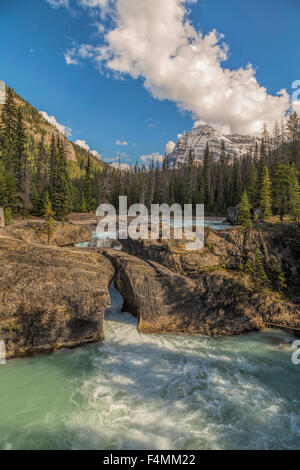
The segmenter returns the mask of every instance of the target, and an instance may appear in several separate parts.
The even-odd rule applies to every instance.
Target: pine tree
[[[289,149],[288,154],[289,152],[289,159],[290,163],[296,163],[299,150],[300,134],[300,121],[296,112],[293,112],[289,117],[286,125],[288,134],[289,142],[289,146],[288,144]]]
[[[184,203],[187,204],[192,204],[193,202],[193,170],[194,160],[192,152],[190,148],[189,156],[187,164],[187,168],[185,170],[184,184],[185,188],[185,192]]]
[[[82,192],[80,200],[80,212],[86,213],[87,212],[88,212],[85,196]]]
[[[246,191],[244,191],[240,205],[239,221],[239,225],[240,225],[246,230],[251,230],[252,228],[250,205]]]
[[[15,103],[13,90],[7,86],[6,91],[6,100],[3,109],[1,119],[2,122],[1,129],[0,139],[1,143],[1,158],[5,168],[8,171],[14,171],[13,159],[15,152],[16,123],[17,112]]]
[[[90,153],[88,156],[86,168],[86,173],[84,181],[84,192],[85,200],[87,211],[89,211],[93,209],[92,204],[91,185],[91,179],[92,175],[91,168],[91,158]]]
[[[225,187],[225,179],[227,175],[225,148],[225,144],[223,139],[222,141],[221,148],[220,160],[218,164],[217,176],[216,195],[216,200],[217,212],[220,214],[224,215],[224,214],[226,210]]]
[[[262,212],[262,218],[263,220],[267,218],[272,216],[271,205],[272,205],[271,194],[271,181],[270,181],[268,168],[269,167],[265,166],[263,171],[263,175],[262,180],[260,192],[260,205]]]
[[[258,181],[256,165],[252,164],[250,169],[250,173],[248,182],[247,187],[247,193],[249,196],[249,200],[253,208],[257,207],[259,203],[259,198]]]
[[[52,137],[50,149],[50,173],[49,177],[50,189],[50,198],[54,190],[55,174],[56,170],[57,152],[57,145],[55,139],[54,134],[52,134]]]
[[[8,207],[15,208],[16,204],[16,188],[15,181],[11,173],[5,170],[4,166],[0,162],[0,206],[4,207],[4,209]]]
[[[289,198],[290,200],[290,166],[283,163],[279,163],[275,168],[274,175],[272,183],[273,197],[273,202],[275,207],[277,211],[280,216],[280,220],[283,221],[283,216],[289,212],[290,203]]]
[[[300,186],[299,184],[297,172],[294,165],[292,165],[291,170],[290,192],[290,204],[291,214],[294,218],[296,222],[296,223],[300,223]]]
[[[47,233],[48,244],[50,244],[51,239],[53,236],[56,230],[55,225],[55,215],[53,210],[52,209],[51,201],[50,201],[48,192],[45,193],[44,206],[44,217],[45,221],[42,226],[42,230]]]
[[[240,163],[235,156],[232,171],[231,192],[230,201],[230,205],[234,205],[238,204],[241,199],[243,191],[242,192],[243,187],[241,173],[241,167]]]
[[[261,290],[265,288],[270,288],[270,281],[266,272],[263,256],[258,248],[255,253],[255,257],[254,260],[248,260],[243,267],[243,270],[251,276],[251,279],[257,290]]]
[[[22,206],[24,209],[24,195],[26,187],[26,164],[27,160],[26,149],[26,139],[25,128],[21,109],[18,109],[17,114],[16,126],[15,139],[15,148],[13,160],[12,165],[17,185],[17,189],[22,200]]]
[[[207,208],[208,208],[210,196],[211,182],[211,159],[209,147],[209,145],[207,142],[204,155],[203,165],[203,169],[202,174],[204,186],[204,203]]]
[[[72,192],[72,187],[67,164],[66,152],[63,143],[59,141],[57,148],[53,186],[53,191],[51,195],[52,206],[57,218],[60,220],[64,220],[72,208],[73,203]]]

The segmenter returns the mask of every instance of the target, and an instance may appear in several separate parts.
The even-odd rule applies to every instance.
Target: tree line
[[[291,215],[299,223],[300,215],[300,194],[299,181],[300,159],[300,120],[296,112],[289,116],[286,124],[276,125],[271,136],[264,127],[263,133],[249,153],[243,157],[229,156],[223,140],[220,155],[214,159],[207,143],[202,163],[195,162],[192,148],[185,163],[171,162],[167,155],[161,165],[152,161],[149,167],[135,165],[132,171],[116,172],[113,179],[111,198],[111,203],[117,205],[118,194],[127,195],[129,205],[139,202],[144,204],[150,209],[151,204],[173,203],[186,204],[205,204],[205,215],[215,215],[224,216],[228,207],[238,205],[247,206],[250,218],[266,219],[272,215],[279,215],[282,220],[285,215]]]
[[[171,161],[167,154],[162,164],[152,161],[148,167],[136,164],[130,171],[122,171],[100,162],[89,152],[72,143],[75,159],[69,157],[65,139],[54,131],[51,138],[43,131],[42,118],[30,105],[21,106],[13,90],[7,87],[6,101],[2,108],[0,134],[0,206],[4,207],[7,220],[14,214],[22,214],[45,215],[46,207],[50,216],[63,221],[71,211],[84,212],[95,211],[100,203],[109,202],[118,207],[118,195],[127,195],[129,205],[140,203],[144,204],[150,209],[151,204],[204,204],[206,215],[225,215],[228,207],[240,204],[241,208],[240,222],[249,227],[253,218],[265,219],[273,215],[279,215],[281,219],[288,214],[300,222],[300,196],[299,181],[300,159],[300,119],[296,113],[290,114],[286,124],[276,124],[271,136],[265,128],[251,151],[243,157],[229,156],[223,141],[219,157],[213,156],[207,143],[202,163],[195,161],[192,148],[188,159],[184,164]],[[30,114],[34,117],[34,128],[39,130],[41,137],[37,140],[30,131],[28,121]]]

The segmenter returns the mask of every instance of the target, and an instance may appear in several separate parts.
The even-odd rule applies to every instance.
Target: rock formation
[[[64,246],[72,246],[75,244],[83,242],[90,241],[92,234],[92,229],[85,225],[78,225],[67,223],[55,222],[55,232],[51,240],[51,245]],[[11,238],[17,239],[29,243],[34,243],[47,244],[47,234],[42,228],[43,221],[40,218],[35,221],[30,221],[23,223],[17,223],[7,226],[4,233]]]
[[[142,260],[141,258],[112,250],[104,250],[103,253],[113,264],[116,272],[115,283],[125,300],[124,309],[131,312],[137,316],[139,320],[138,330],[142,333],[201,334],[218,336],[238,334],[257,329],[262,329],[266,322],[273,322],[279,325],[300,328],[300,307],[285,299],[281,300],[274,292],[262,293],[257,293],[253,287],[247,275],[242,275],[238,272],[231,272],[220,266],[212,266],[190,276],[177,273],[178,265],[174,264],[171,270],[161,264],[151,260],[152,250],[148,251],[148,259]]]
[[[24,356],[44,352],[51,352],[64,347],[71,347],[102,340],[104,312],[110,301],[108,287],[113,279],[124,299],[124,309],[131,312],[139,318],[138,329],[142,333],[201,334],[217,336],[239,334],[249,331],[264,328],[267,323],[300,330],[300,300],[299,296],[300,262],[300,228],[294,225],[258,224],[255,229],[246,233],[238,229],[216,231],[206,228],[204,249],[196,252],[186,251],[184,241],[160,239],[156,241],[136,240],[122,240],[123,252],[104,247],[91,251],[42,245],[40,239],[29,236],[35,230],[27,226],[22,237],[28,242],[17,240],[18,231],[16,226],[11,226],[9,234],[5,228],[0,233],[0,340],[5,340],[8,357]],[[285,274],[286,288],[278,290],[271,285],[264,289],[258,289],[250,273],[241,269],[246,263],[254,263],[258,250],[266,262],[275,260],[275,268]],[[67,229],[60,238],[63,245],[73,239]]]
[[[0,238],[0,339],[5,341],[8,358],[35,354],[41,352],[51,352],[65,347],[69,348],[103,339],[103,321],[105,309],[110,303],[108,288],[114,274],[113,268],[106,258],[99,254],[23,243],[9,239]]]

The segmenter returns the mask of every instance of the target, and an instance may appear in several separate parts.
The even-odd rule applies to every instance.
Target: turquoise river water
[[[291,349],[279,349],[280,339],[294,339],[282,331],[272,330],[230,338],[214,339],[202,336],[194,337],[182,336],[140,335],[137,330],[137,320],[129,314],[121,313],[122,298],[112,286],[111,291],[112,303],[106,314],[104,342],[70,351],[62,351],[53,355],[11,361],[0,367],[0,449],[212,449],[295,449],[300,447],[300,367],[291,363]]]

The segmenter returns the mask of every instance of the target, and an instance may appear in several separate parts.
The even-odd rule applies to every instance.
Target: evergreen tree
[[[244,191],[240,205],[239,221],[238,219],[239,225],[240,225],[246,230],[251,230],[252,228],[250,205],[246,191]]]
[[[230,205],[235,205],[239,203],[241,199],[243,191],[243,187],[241,173],[241,167],[240,163],[235,156],[232,171],[231,192],[230,201]]]
[[[283,163],[279,163],[276,167],[274,173],[272,188],[273,192],[273,202],[281,221],[283,221],[283,216],[289,212],[290,202],[290,166]]]
[[[45,221],[43,225],[42,226],[42,230],[47,233],[48,244],[50,244],[51,239],[53,236],[56,230],[55,225],[55,215],[53,210],[52,209],[51,201],[50,201],[48,192],[45,193],[44,206],[44,217]]]
[[[270,281],[266,272],[263,256],[258,248],[255,253],[255,257],[254,260],[248,260],[246,264],[243,266],[243,270],[249,274],[250,274],[252,280],[257,290],[262,290],[265,288],[270,288]]]
[[[249,200],[253,208],[257,207],[259,203],[259,198],[258,181],[256,165],[252,164],[250,169],[250,173],[248,182],[247,187],[247,193],[249,196]]]
[[[265,166],[263,171],[263,175],[260,192],[260,205],[262,212],[262,219],[265,219],[272,216],[271,205],[272,205],[271,194],[271,181],[270,181],[268,168],[269,167]]]
[[[291,168],[291,173],[290,194],[290,204],[291,214],[294,218],[297,223],[300,223],[300,186],[298,180],[297,172],[294,165]]]
[[[16,205],[16,190],[15,181],[11,173],[5,170],[4,166],[0,162],[0,206],[5,209],[9,207],[14,209]]]
[[[24,195],[26,188],[26,165],[27,161],[26,148],[26,139],[25,128],[23,120],[22,111],[18,108],[17,115],[16,127],[15,138],[15,150],[12,164],[19,196],[22,201],[21,204],[24,209]]]
[[[66,152],[63,143],[59,142],[57,147],[57,151],[55,169],[53,185],[53,191],[51,195],[52,206],[57,218],[60,220],[64,220],[72,208],[72,187],[67,165]]]
[[[2,122],[1,127],[0,142],[1,140],[1,158],[4,166],[7,171],[13,172],[14,168],[15,145],[16,131],[16,120],[17,112],[15,103],[13,90],[7,86],[6,91],[6,100],[3,109],[1,119]]]
[[[203,165],[202,178],[204,186],[204,203],[208,210],[209,201],[210,199],[211,179],[211,159],[209,147],[209,145],[207,142],[204,155]]]
[[[296,164],[299,153],[300,131],[300,121],[296,112],[293,112],[289,117],[286,125],[287,129],[289,142],[288,149],[288,154],[290,163],[294,163]]]
[[[216,204],[217,212],[220,214],[224,215],[226,208],[225,185],[225,181],[227,174],[225,148],[225,144],[223,139],[222,141],[221,148],[220,161],[219,161],[217,173],[218,173],[217,179],[216,192]]]
[[[50,176],[49,180],[50,186],[50,195],[53,194],[54,190],[55,178],[56,169],[57,153],[57,146],[54,134],[52,134],[52,137],[50,149]]]
[[[86,207],[87,211],[89,211],[93,209],[92,199],[91,190],[91,180],[92,176],[91,165],[91,157],[89,153],[87,160],[86,171],[86,173],[84,181],[84,194]]]

